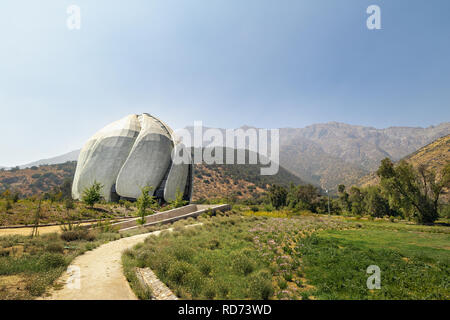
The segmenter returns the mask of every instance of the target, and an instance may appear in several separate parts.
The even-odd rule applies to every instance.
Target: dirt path
[[[40,299],[57,300],[133,300],[137,299],[135,295],[132,291],[123,273],[121,261],[121,255],[124,250],[132,247],[142,241],[151,234],[158,235],[160,231],[143,234],[125,238],[105,244],[76,258],[69,267],[69,269],[74,266],[79,268],[79,274],[81,279],[79,288],[76,288],[76,282],[68,283],[69,274],[65,273],[57,282],[64,286],[61,290],[52,289],[49,295]]]
[[[0,236],[21,235],[27,236],[31,235],[33,227],[24,227],[22,228],[18,228],[0,229]],[[52,233],[61,233],[61,226],[59,225],[55,225],[53,226],[43,226],[38,228],[39,235],[42,235]],[[81,226],[89,225],[93,223],[82,223]]]

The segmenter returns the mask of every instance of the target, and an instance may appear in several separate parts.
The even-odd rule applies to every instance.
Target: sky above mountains
[[[109,0],[34,1],[14,0],[0,3],[0,110],[0,165],[16,165],[78,149],[95,132],[107,124],[131,113],[151,113],[165,121],[173,128],[188,126],[201,119],[205,126],[230,128],[244,125],[269,128],[286,127],[302,127],[314,123],[334,121],[378,127],[435,125],[450,120],[450,40],[449,0],[400,0],[392,1],[370,0],[318,0],[310,1],[288,0],[277,1],[265,0],[186,0],[117,1]],[[373,4],[381,6],[382,30],[367,30],[367,7]],[[69,30],[66,25],[67,7],[73,3],[81,8],[81,30]]]

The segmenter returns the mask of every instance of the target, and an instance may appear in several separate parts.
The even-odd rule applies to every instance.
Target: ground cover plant
[[[330,228],[345,228],[347,224],[334,219],[311,216],[300,219],[271,219],[266,217],[248,216],[228,212],[223,215],[212,217],[205,217],[198,219],[203,225],[190,228],[175,227],[174,232],[165,232],[160,235],[147,238],[145,242],[126,252],[123,258],[128,268],[137,267],[150,267],[164,283],[168,285],[179,297],[190,299],[267,299],[280,296],[286,288],[284,283],[288,280],[294,285],[302,283],[294,275],[290,274],[294,266],[290,264],[290,256],[284,253],[284,248],[273,248],[268,251],[264,251],[258,239],[260,228],[265,227],[277,233],[280,237],[292,233],[302,236],[318,230]]]
[[[134,216],[136,210],[132,204],[106,203],[96,204],[96,208],[89,208],[77,201],[73,201],[71,205],[63,201],[58,201],[44,200],[41,204],[40,224],[59,223],[69,220],[111,219],[119,217]],[[39,202],[37,199],[20,199],[14,203],[6,199],[0,199],[0,226],[23,225],[29,225],[34,223],[34,215]],[[9,208],[6,207],[9,202]]]
[[[145,242],[126,252],[123,257],[129,271],[136,267],[150,267],[179,297],[187,299],[449,299],[450,260],[450,234],[447,226],[422,226],[401,222],[393,222],[387,219],[374,221],[350,218],[281,211],[246,210],[234,213],[229,212],[224,215],[200,218],[204,225],[186,229],[177,226],[174,231],[148,238]],[[379,265],[381,272],[381,290],[368,290],[366,283],[369,276],[366,271],[369,265]]]
[[[119,234],[113,231],[104,224],[93,230],[88,230],[74,226],[64,231],[59,234],[55,233],[35,237],[15,235],[11,236],[0,237],[0,300],[9,299],[32,299],[43,294],[66,269],[69,264],[75,257],[104,243],[121,238]]]

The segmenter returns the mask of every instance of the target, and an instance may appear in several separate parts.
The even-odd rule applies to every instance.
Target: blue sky
[[[202,120],[204,125],[229,128],[249,125],[268,128],[285,127],[303,127],[314,123],[336,121],[377,127],[402,126],[429,126],[450,120],[450,1],[446,0],[370,0],[244,0],[131,0],[127,1],[97,0],[45,0],[35,1],[9,0],[0,2],[0,165],[15,165],[64,153],[81,147],[85,140],[103,126],[128,114],[147,112],[160,117],[175,129],[193,124],[194,120]],[[372,4],[380,5],[382,15],[382,30],[369,31],[366,27],[366,8]],[[69,31],[66,26],[67,8],[71,3],[81,7],[81,31]]]

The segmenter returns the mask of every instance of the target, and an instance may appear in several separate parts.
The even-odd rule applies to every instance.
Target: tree
[[[66,178],[60,188],[60,190],[63,199],[72,199],[72,183],[71,179]]]
[[[103,187],[104,186],[96,181],[95,181],[91,187],[87,188],[83,191],[82,200],[85,203],[90,207],[93,208],[94,204],[100,201],[102,197],[101,195],[101,191]]]
[[[424,166],[419,166],[417,170],[405,161],[401,161],[396,167],[389,158],[383,159],[377,173],[381,180],[382,187],[391,195],[393,200],[404,212],[406,216],[410,216],[419,223],[433,223],[438,217],[439,198],[445,188],[450,187],[450,162],[445,166],[440,179],[438,179],[434,171],[428,169]]]
[[[5,206],[5,210],[8,214],[9,210],[13,209],[12,208],[12,205],[9,199],[7,199],[6,202]]]
[[[31,238],[35,237],[39,235],[39,233],[38,231],[41,214],[41,200],[39,200],[38,206],[35,213],[34,220],[33,228],[32,229]]]
[[[295,186],[291,184],[287,198],[286,202],[289,207],[294,208],[301,210],[309,210],[315,212],[319,203],[319,197],[320,197],[318,189],[314,186],[310,184],[306,185]]]
[[[178,208],[186,205],[187,203],[188,205],[188,201],[184,200],[183,199],[183,194],[184,193],[180,192],[179,188],[177,188],[176,194],[174,200],[169,202],[170,205],[174,208]]]
[[[338,187],[339,196],[339,200],[340,206],[342,211],[348,213],[351,211],[351,204],[349,200],[349,194],[344,190],[346,189],[345,185],[341,184]]]
[[[13,203],[17,203],[20,198],[20,196],[18,192],[15,192],[12,197],[12,199]]]
[[[377,186],[372,186],[367,188],[367,192],[364,199],[365,207],[366,211],[373,217],[376,217],[380,218],[386,215],[390,215],[390,210],[388,200],[382,196],[380,188]]]
[[[285,187],[277,185],[273,185],[269,188],[268,193],[269,199],[273,207],[274,207],[278,209],[286,205],[286,201],[288,192],[287,191]]]
[[[8,199],[10,198],[11,194],[10,190],[8,189],[6,189],[3,193],[3,198]]]
[[[64,206],[66,209],[67,210],[74,209],[75,207],[74,203],[72,198],[70,197],[71,198],[66,198],[64,202]]]
[[[145,224],[146,220],[145,218],[147,214],[147,209],[150,208],[154,207],[156,203],[154,197],[150,195],[150,191],[151,192],[153,188],[151,187],[144,187],[142,188],[141,189],[141,195],[137,200],[138,216],[139,214],[140,218],[138,221],[139,224]]]
[[[363,215],[364,211],[364,194],[358,187],[352,186],[349,192],[349,195],[348,199],[351,205],[351,211],[353,215]]]

